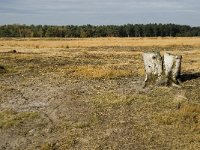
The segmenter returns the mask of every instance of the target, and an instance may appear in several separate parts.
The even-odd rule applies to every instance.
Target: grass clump
[[[55,143],[43,143],[40,148],[40,150],[54,150],[58,149]]]
[[[5,73],[6,71],[5,67],[1,65],[0,66],[0,73]]]
[[[185,128],[189,129],[193,131],[197,131],[200,132],[200,106],[199,104],[195,104],[186,102],[184,103],[183,103],[179,109],[175,111],[159,114],[156,119],[159,124],[166,125],[173,125],[178,128]]]
[[[137,94],[133,95],[129,95],[121,94],[110,92],[103,92],[103,93],[95,95],[92,99],[93,102],[103,105],[116,105],[114,104],[119,105],[130,105],[133,101],[143,99],[145,99],[145,96]]]
[[[7,128],[11,127],[16,126],[26,121],[30,121],[31,120],[39,117],[39,114],[36,112],[16,112],[11,110],[8,110],[0,112],[0,128]]]
[[[114,78],[123,77],[128,77],[132,75],[132,71],[131,70],[119,69],[115,69],[111,67],[103,66],[95,66],[90,65],[86,66],[80,66],[76,67],[76,69],[74,71],[73,75],[77,77],[95,78],[97,79],[104,78],[110,79]]]

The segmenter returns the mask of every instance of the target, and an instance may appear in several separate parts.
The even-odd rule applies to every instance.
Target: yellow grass
[[[175,38],[169,37],[161,38],[163,37],[160,37],[156,38],[85,38],[79,39],[81,38],[76,38],[68,39],[70,38],[62,39],[29,39],[0,39],[0,46],[3,47],[7,47],[7,46],[12,47],[16,47],[35,48],[69,48],[90,47],[96,47],[117,46],[158,46],[162,47],[169,46],[186,46],[184,45],[193,46],[200,46],[200,37],[179,37]]]
[[[200,112],[199,95],[200,49],[200,38],[171,38],[126,38],[62,39],[0,39],[0,64],[6,69],[6,73],[0,73],[1,77],[0,88],[0,98],[3,110],[0,113],[0,128],[6,136],[14,139],[4,140],[17,143],[22,140],[14,140],[22,135],[26,135],[32,142],[29,147],[19,147],[22,149],[56,149],[55,146],[59,149],[82,149],[85,147],[89,149],[181,149],[198,149],[200,145]],[[175,54],[179,54],[183,56],[182,65],[182,72],[185,76],[186,80],[182,82],[180,88],[170,87],[151,87],[143,88],[144,74],[145,74],[142,53],[148,51],[158,51],[162,54],[167,51]],[[13,108],[17,111],[8,111]],[[126,146],[126,145],[135,146],[132,148]],[[13,50],[17,50],[14,54]],[[29,109],[34,111],[27,111]]]
[[[191,130],[198,131],[198,132],[200,131],[200,127],[199,123],[200,119],[200,105],[198,104],[187,103],[183,103],[179,110],[177,110],[173,112],[169,112],[164,114],[160,114],[158,118],[157,119],[158,122],[162,124],[173,125],[174,125],[179,128],[181,128],[185,127],[190,129]]]
[[[183,56],[183,62],[182,67],[183,71],[198,72],[200,71],[200,53],[199,49],[200,45],[200,37],[181,37],[175,38],[169,37],[163,38],[160,37],[156,38],[88,38],[56,39],[39,39],[35,38],[31,39],[29,38],[19,39],[15,38],[11,39],[0,39],[0,52],[7,52],[15,49],[19,52],[32,53],[39,53],[43,55],[43,58],[51,56],[61,57],[66,56],[71,60],[76,58],[80,58],[80,61],[89,61],[93,62],[98,60],[111,66],[118,66],[118,69],[109,67],[105,68],[104,65],[98,65],[98,67],[89,65],[90,66],[79,66],[75,69],[73,75],[78,76],[90,77],[97,78],[106,77],[113,78],[123,76],[130,76],[131,71],[139,75],[144,75],[144,71],[142,59],[142,52],[151,50],[159,51],[163,54],[165,51],[169,51],[172,53],[179,54]],[[125,68],[123,68],[124,64],[127,64]],[[122,69],[120,69],[120,65]]]
[[[132,74],[131,70],[119,69],[115,69],[110,67],[104,66],[94,66],[88,65],[90,66],[80,66],[75,68],[77,69],[74,69],[74,71],[73,76],[77,76],[80,77],[80,76],[88,78],[109,78],[126,77],[131,76]]]

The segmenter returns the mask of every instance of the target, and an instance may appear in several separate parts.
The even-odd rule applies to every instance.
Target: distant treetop
[[[169,36],[176,37],[185,37],[200,36],[200,27],[192,27],[187,25],[165,24],[158,24],[154,23],[156,24],[137,24],[115,25],[101,25],[97,26],[91,25],[83,25],[79,26],[73,25],[60,26],[42,25],[20,25],[16,24],[10,25],[4,25],[0,26],[0,37],[54,37],[73,38],[80,37],[78,38],[95,37],[165,37]]]

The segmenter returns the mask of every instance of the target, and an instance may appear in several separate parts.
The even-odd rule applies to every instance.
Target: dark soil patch
[[[6,71],[5,67],[1,65],[0,66],[0,73],[5,73]]]

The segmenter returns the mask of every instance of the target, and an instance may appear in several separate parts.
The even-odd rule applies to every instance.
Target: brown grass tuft
[[[178,128],[185,128],[189,129],[193,131],[197,131],[200,132],[200,106],[199,104],[195,104],[186,102],[185,103],[181,105],[180,109],[179,109],[175,111],[164,113],[159,114],[156,118],[156,121],[163,125],[172,125]]]
[[[100,78],[113,78],[124,77],[128,77],[132,75],[132,74],[131,70],[117,69],[115,69],[109,66],[95,66],[90,65],[86,66],[80,66],[76,67],[75,72],[72,74],[77,77],[95,78],[99,79]]]

